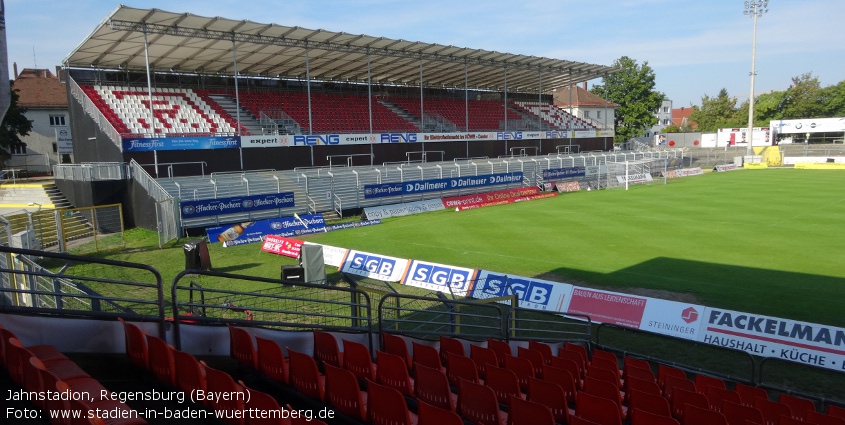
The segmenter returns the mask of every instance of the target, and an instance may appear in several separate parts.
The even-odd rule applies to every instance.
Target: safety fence
[[[329,284],[316,284],[208,271],[186,270],[178,274],[169,285],[169,292],[158,271],[147,265],[0,246],[0,309],[4,314],[41,315],[51,318],[125,319],[158,323],[162,335],[169,329],[174,345],[178,347],[185,343],[180,329],[183,325],[213,327],[229,324],[258,329],[288,331],[319,329],[363,335],[374,345],[377,333],[388,332],[423,340],[434,340],[442,334],[476,342],[494,338],[518,344],[527,341],[540,341],[555,344],[571,341],[682,368],[692,372],[721,376],[734,381],[761,384],[765,387],[821,400],[844,399],[845,375],[814,367],[761,358],[746,353],[684,339],[648,333],[625,327],[592,323],[589,317],[515,308],[517,294],[481,301],[430,292],[420,295],[410,295],[387,289],[379,294],[359,282],[340,281]]]

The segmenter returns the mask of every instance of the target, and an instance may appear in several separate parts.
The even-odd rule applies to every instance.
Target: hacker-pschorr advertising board
[[[699,341],[713,345],[747,352],[756,356],[771,357],[845,372],[845,329],[836,327],[714,308],[707,308],[704,313],[703,327]]]

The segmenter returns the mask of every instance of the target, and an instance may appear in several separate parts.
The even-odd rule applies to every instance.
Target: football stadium
[[[621,71],[611,66],[119,5],[65,59],[74,163],[56,165],[50,183],[35,179],[0,185],[3,201],[24,211],[0,219],[0,348],[6,424],[169,424],[576,425],[845,424],[845,335],[841,224],[845,216],[845,147],[833,144],[811,151],[805,146],[739,146],[615,147],[612,119],[587,120],[556,104],[556,94]]]

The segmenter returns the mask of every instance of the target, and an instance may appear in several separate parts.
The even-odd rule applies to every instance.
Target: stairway
[[[217,103],[234,119],[240,119],[240,125],[248,130],[250,134],[259,135],[263,134],[263,129],[259,121],[243,107],[238,108],[238,105],[232,97],[227,95],[216,94],[208,96]]]

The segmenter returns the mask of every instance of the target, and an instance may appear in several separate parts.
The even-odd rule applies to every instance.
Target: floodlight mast
[[[757,18],[768,11],[768,0],[756,0],[754,1],[745,1],[745,5],[744,14],[752,17],[753,23],[752,64],[751,62],[750,83],[749,110],[747,138],[747,156],[753,156],[753,137],[755,94],[756,58]]]

